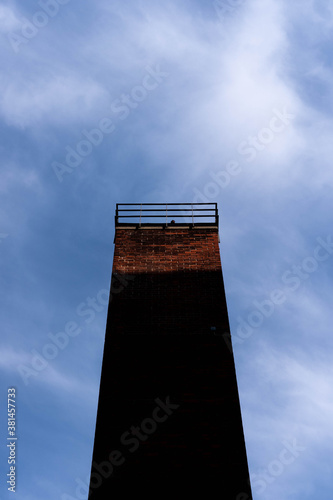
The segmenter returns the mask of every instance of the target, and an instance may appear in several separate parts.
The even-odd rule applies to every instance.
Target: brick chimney
[[[216,485],[220,484],[223,498],[235,500],[252,500],[233,355],[230,342],[229,325],[220,258],[217,204],[168,204],[116,205],[113,272],[104,351],[90,488],[91,492],[90,500],[107,498],[121,485],[128,484],[129,480],[151,483],[152,479],[190,488],[195,482],[205,483],[209,499]]]

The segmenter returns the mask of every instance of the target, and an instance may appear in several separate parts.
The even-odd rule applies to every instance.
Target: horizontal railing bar
[[[144,222],[142,223],[142,227],[147,226],[172,226],[169,221],[166,225],[165,220],[164,222],[160,222],[156,221],[157,222]],[[216,222],[214,221],[206,221],[202,222],[196,221],[197,222],[193,225],[196,226],[203,226],[207,225],[212,226],[216,226]],[[134,222],[129,222],[121,221],[123,222],[118,222],[118,225],[131,226],[138,226],[138,223]],[[177,222],[174,227],[181,226],[188,226],[193,224],[189,222]]]
[[[134,218],[138,216],[132,215],[119,215],[118,213],[118,217],[121,218]],[[159,215],[142,215],[142,217],[148,218],[152,217],[161,218],[161,216]],[[211,214],[209,215],[197,215],[194,217],[215,217],[215,214]],[[168,214],[168,217],[183,217],[185,216],[178,215]],[[188,217],[190,216],[186,216],[184,217]]]
[[[165,214],[165,210],[163,209],[118,209],[118,213],[121,212],[164,212]],[[172,212],[176,212],[180,211],[183,212],[185,211],[192,212],[192,209],[190,208],[188,209],[172,209]],[[199,212],[206,211],[214,211],[216,210],[212,208],[210,209],[205,209],[201,208],[203,209],[193,209],[193,211],[201,211]]]
[[[137,203],[124,203],[120,204],[117,204],[117,206],[141,206],[139,205],[146,206],[173,206],[177,205],[181,206],[188,205],[192,206],[199,205],[216,205],[216,203],[166,203],[168,204],[162,203],[141,203],[143,204]]]

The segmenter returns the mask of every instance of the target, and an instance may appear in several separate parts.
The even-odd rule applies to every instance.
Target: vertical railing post
[[[192,213],[192,224],[194,227],[194,218],[193,207],[193,203],[191,203]]]
[[[168,225],[167,220],[167,203],[166,206],[166,227]]]
[[[116,205],[115,221],[115,226],[119,225],[118,224],[118,202]]]
[[[141,223],[142,213],[142,202],[140,205],[140,214],[139,227],[141,227]]]

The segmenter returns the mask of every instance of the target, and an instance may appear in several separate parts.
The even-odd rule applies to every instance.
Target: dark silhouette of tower
[[[216,203],[210,204],[118,204],[116,209],[113,271],[105,341],[90,487],[90,499],[108,499],[121,485],[145,483],[152,488],[153,480],[165,485],[183,485],[192,493],[198,484],[206,484],[207,498],[213,498],[216,485],[220,485],[220,498],[234,500],[252,500],[231,340],[219,250],[218,215]]]

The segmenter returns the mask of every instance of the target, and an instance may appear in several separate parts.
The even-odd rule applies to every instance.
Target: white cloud
[[[75,75],[53,75],[47,78],[43,78],[39,75],[28,75],[23,80],[16,79],[8,84],[2,95],[0,102],[0,111],[7,124],[22,128],[47,122],[51,124],[63,125],[81,120],[95,114],[94,107],[100,103],[105,97],[104,91],[97,82],[87,79],[83,81]]]
[[[1,4],[0,9],[0,31],[6,34],[10,31],[17,29],[21,24],[16,14],[10,7]]]
[[[50,361],[45,368],[39,371],[33,370],[35,374],[30,376],[26,379],[28,383],[25,387],[29,386],[34,390],[38,386],[45,390],[50,390],[75,394],[84,393],[86,403],[90,400],[95,402],[97,397],[98,387],[95,383],[87,380],[83,381],[67,371],[67,373],[56,367],[54,362]],[[17,368],[24,365],[27,368],[32,369],[32,361],[33,355],[25,350],[15,351],[10,348],[2,348],[2,355],[0,359],[0,368],[8,374],[20,376],[21,371]]]
[[[278,458],[284,442],[296,440],[297,444],[303,449],[293,464],[285,468],[282,474],[271,483],[261,495],[254,488],[255,498],[288,498],[287,490],[294,488],[296,494],[300,495],[302,489],[299,482],[302,477],[307,477],[307,489],[311,488],[313,479],[309,471],[315,463],[320,463],[322,459],[322,449],[333,450],[333,433],[331,423],[333,416],[333,370],[327,355],[315,353],[312,356],[299,348],[288,354],[285,347],[273,348],[268,341],[257,342],[255,351],[251,350],[251,360],[247,375],[251,379],[251,383],[241,395],[243,418],[248,446],[251,474],[259,476],[262,471],[267,469],[270,463]],[[316,346],[312,345],[312,349],[316,352]]]
[[[25,364],[29,362],[31,356],[27,352],[23,351],[17,352],[12,349],[8,348],[2,348],[2,355],[0,358],[0,368],[6,371],[12,372],[14,367],[15,367],[19,364]]]
[[[15,188],[22,187],[26,189],[33,190],[37,193],[41,195],[42,188],[42,184],[37,171],[38,170],[28,167],[24,171],[20,165],[12,161],[13,162],[7,162],[3,167],[2,182],[0,188],[0,192],[5,193],[10,191],[15,185]]]
[[[166,127],[149,130],[149,136],[139,138],[147,146],[153,162],[175,165],[178,175],[184,176],[188,185],[193,184],[193,178],[208,170],[210,166],[214,169],[230,160],[239,160],[238,144],[267,126],[274,115],[274,109],[278,108],[281,112],[285,109],[299,118],[304,109],[296,93],[282,75],[288,48],[288,41],[285,31],[283,10],[273,1],[263,4],[255,1],[245,13],[236,12],[233,26],[225,40],[223,28],[218,22],[206,21],[206,30],[212,35],[204,37],[200,29],[195,31],[186,24],[187,43],[183,43],[184,27],[175,19],[173,26],[174,33],[169,39],[167,46],[158,44],[154,51],[157,59],[165,59],[171,66],[168,88],[163,97],[163,109],[158,108],[159,118],[166,123]],[[292,123],[269,147],[270,161],[273,157],[276,163],[276,176],[280,175],[281,165],[286,164],[296,155],[304,143],[300,130]],[[264,161],[259,157],[251,168],[258,169],[267,158],[263,155]],[[165,29],[160,29],[159,33],[166,33]],[[165,24],[171,20],[165,19]],[[157,145],[152,147],[151,142]],[[182,168],[179,172],[179,163]]]

